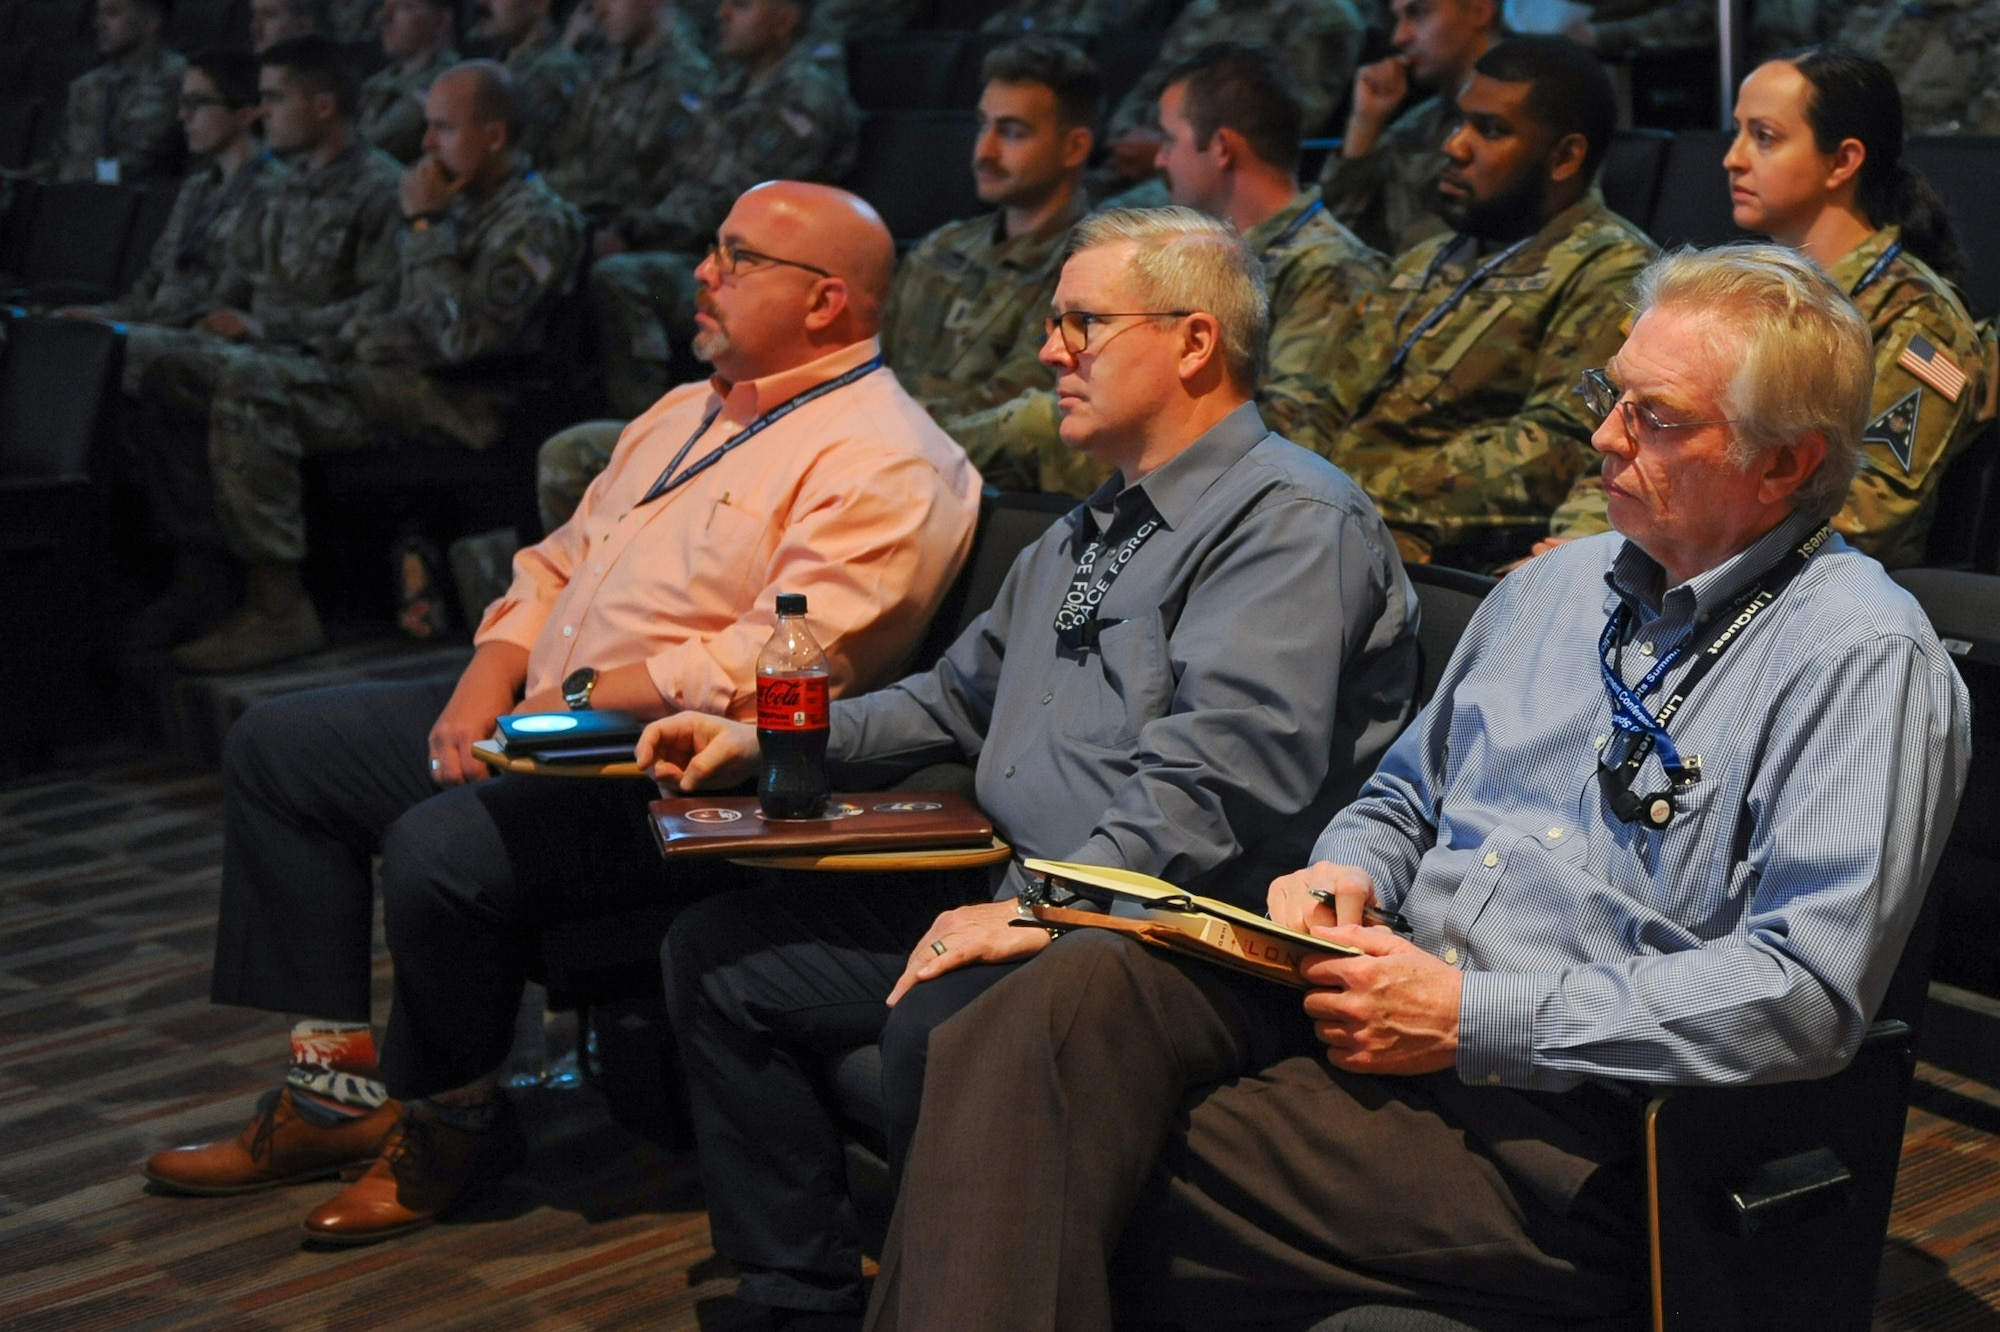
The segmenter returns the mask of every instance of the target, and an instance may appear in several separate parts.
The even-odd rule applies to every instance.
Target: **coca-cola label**
[[[760,677],[758,683],[758,728],[764,730],[787,731],[823,730],[829,726],[828,697],[829,680],[823,676],[801,676],[797,677]]]

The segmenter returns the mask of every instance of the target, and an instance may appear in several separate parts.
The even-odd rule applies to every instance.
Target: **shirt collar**
[[[1881,255],[1900,238],[1900,226],[1890,225],[1874,232],[1832,266],[1828,273],[1829,278],[1844,291],[1850,290]]]
[[[1091,508],[1115,507],[1121,514],[1142,501],[1169,529],[1181,526],[1201,496],[1270,432],[1253,402],[1244,402],[1171,459],[1136,483],[1127,487],[1117,472],[1093,493],[1078,510],[1077,523],[1083,524]]]
[[[720,400],[722,415],[732,422],[745,425],[760,415],[819,384],[832,379],[880,355],[879,341],[872,337],[836,350],[808,363],[759,378],[732,384],[718,376],[710,377],[711,408]]]
[[[1088,211],[1089,200],[1080,184],[1072,192],[1068,207],[1031,232],[1013,237],[1006,237],[1004,211],[995,211],[988,235],[999,261],[1024,267],[1039,266],[1051,248],[1060,243],[1077,220]]]
[[[1694,617],[1705,617],[1731,602],[1825,521],[1808,513],[1795,512],[1744,550],[1663,595],[1665,570],[1632,540],[1624,541],[1605,576],[1607,584],[1626,602],[1649,612],[1656,607],[1666,609],[1666,602],[1691,603]]]

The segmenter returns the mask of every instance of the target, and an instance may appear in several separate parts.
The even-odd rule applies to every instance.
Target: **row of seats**
[[[166,226],[177,194],[173,181],[136,185],[102,185],[91,182],[51,182],[24,186],[7,218],[0,225],[0,272],[10,276],[10,299],[40,305],[102,302],[128,289],[145,267],[153,245]]]
[[[860,109],[871,111],[971,108],[977,104],[983,85],[979,69],[987,54],[1012,36],[968,31],[935,29],[857,38],[847,43],[846,66],[850,90]],[[1115,105],[1156,61],[1164,35],[1155,30],[1122,29],[1094,36],[1077,36],[1070,39],[1095,60],[1105,83],[1107,110]]]

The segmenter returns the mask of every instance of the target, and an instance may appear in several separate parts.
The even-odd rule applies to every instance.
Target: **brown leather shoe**
[[[498,1120],[491,1130],[475,1133],[451,1127],[431,1117],[421,1105],[408,1107],[378,1159],[359,1180],[307,1216],[302,1224],[309,1238],[336,1244],[365,1244],[397,1236],[428,1225],[489,1182],[503,1176],[522,1156],[526,1148],[512,1111],[503,1098]]]
[[[282,1088],[261,1099],[257,1116],[236,1138],[224,1142],[173,1149],[152,1156],[141,1169],[145,1177],[172,1191],[197,1195],[243,1194],[331,1176],[376,1159],[402,1111],[394,1099],[368,1114],[333,1127],[321,1127],[299,1116],[289,1088]]]

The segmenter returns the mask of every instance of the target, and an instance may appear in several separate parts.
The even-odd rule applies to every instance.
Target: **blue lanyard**
[[[697,427],[635,507],[640,507],[680,487],[717,463],[727,454],[784,417],[818,399],[854,383],[883,365],[883,358],[878,355],[865,363],[796,395],[756,418],[740,432],[677,475],[676,470],[697,441],[708,431],[723,409],[720,402],[705,415]]]
[[[1408,358],[1417,342],[1451,314],[1458,304],[1496,270],[1523,250],[1538,236],[1538,232],[1518,240],[1477,267],[1438,305],[1423,318],[1403,341],[1386,368],[1348,417],[1349,422],[1357,421],[1367,413],[1386,390],[1399,379]],[[1424,287],[1428,285],[1447,257],[1456,247],[1456,242],[1441,249],[1424,276]]]
[[[1869,268],[1849,292],[1850,299],[1855,299],[1878,279],[1903,251],[1903,243],[1899,240],[1890,245]]]
[[[1663,767],[1676,785],[1687,784],[1686,768],[1664,726],[1671,714],[1665,707],[1657,717],[1647,709],[1642,700],[1656,689],[1666,674],[1685,654],[1686,641],[1664,654],[1635,687],[1625,685],[1615,666],[1617,645],[1631,616],[1623,602],[1609,619],[1600,637],[1599,649],[1601,674],[1612,704],[1612,725],[1623,733],[1641,737],[1636,746],[1659,749]],[[1683,695],[1678,694],[1667,702],[1676,705]]]
[[[1264,253],[1268,254],[1282,247],[1294,239],[1315,216],[1325,208],[1324,200],[1315,200],[1311,205],[1288,225],[1266,248]]]

